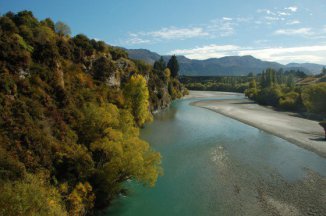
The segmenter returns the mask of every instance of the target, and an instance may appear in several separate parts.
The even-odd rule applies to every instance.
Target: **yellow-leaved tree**
[[[146,82],[146,79],[141,75],[133,75],[127,83],[124,88],[124,94],[126,98],[127,105],[131,112],[135,118],[136,124],[143,127],[144,123],[152,120],[152,116],[149,109],[149,94]]]
[[[104,103],[99,106],[94,104],[85,106],[85,119],[81,123],[82,131],[89,130],[89,132],[96,133],[98,136],[84,136],[84,142],[89,143],[90,149],[95,164],[94,165],[93,175],[90,182],[93,186],[96,198],[96,202],[98,206],[103,206],[111,201],[122,189],[122,183],[129,179],[134,179],[147,185],[153,186],[161,172],[160,164],[161,160],[160,154],[152,150],[148,143],[139,138],[139,129],[136,125],[133,116],[129,110],[125,109],[119,110],[115,105],[108,103]],[[81,209],[78,204],[75,205],[77,210]]]

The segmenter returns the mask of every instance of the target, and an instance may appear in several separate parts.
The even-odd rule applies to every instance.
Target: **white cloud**
[[[277,23],[281,22],[286,21],[291,18],[291,17],[298,9],[298,7],[293,6],[282,9],[280,9],[274,8],[273,10],[265,9],[259,9],[258,8],[257,13],[261,14],[265,14],[261,17],[257,17],[258,21],[255,21],[256,24],[266,24],[271,25],[269,24]]]
[[[326,64],[326,45],[301,46],[295,47],[285,47],[263,48],[258,48],[242,47],[234,45],[221,45],[213,44],[205,46],[198,47],[191,49],[184,49],[174,50],[169,53],[170,54],[184,55],[189,58],[194,59],[198,59],[217,58],[225,56],[236,55],[242,56],[245,55],[252,55],[257,58],[269,61],[276,61],[281,63],[300,62],[298,63],[308,62]]]
[[[277,21],[282,19],[282,18],[275,16],[265,16],[264,18],[269,21]]]
[[[190,38],[200,37],[207,36],[210,34],[203,29],[204,28],[198,27],[188,28],[166,27],[155,31],[145,32],[129,33],[129,38],[122,43],[127,44],[135,45],[138,44],[152,43],[164,40],[170,40],[175,39],[182,40]]]
[[[124,41],[125,44],[134,45],[139,44],[143,44],[150,43],[151,41],[147,39],[140,38],[137,34],[130,33],[129,36],[130,36],[128,40]]]
[[[311,28],[300,28],[296,29],[279,29],[274,32],[274,34],[279,35],[286,35],[290,36],[294,35],[309,36],[314,35],[314,33]]]
[[[144,33],[144,35],[147,35],[161,39],[182,39],[198,37],[207,36],[210,34],[206,32],[201,28],[197,27],[191,28],[181,28],[171,27],[169,28],[163,28],[157,31],[147,32],[149,33]]]
[[[226,55],[239,49],[240,49],[240,47],[233,45],[221,45],[211,44],[213,45],[209,45],[192,49],[179,49],[171,51],[169,54],[184,55],[189,58],[194,59],[198,59],[217,58],[222,57]]]
[[[287,7],[283,9],[288,10],[292,12],[296,12],[298,9],[298,7],[296,6],[289,6],[291,7]]]
[[[284,12],[278,12],[278,15],[281,16],[288,16],[292,14],[285,12]]]
[[[145,32],[144,31],[129,33],[127,40],[121,41],[122,45],[125,44],[130,44],[134,45],[139,44],[160,42],[164,40],[183,40],[193,38],[207,37],[211,38],[222,37],[227,37],[235,34],[235,29],[233,28],[240,23],[249,22],[251,18],[241,17],[234,17],[236,18],[228,17],[223,17],[221,18],[212,20],[205,24],[200,25],[191,27],[164,27],[158,30]]]
[[[227,37],[235,34],[235,30],[234,28],[237,24],[237,23],[242,21],[238,20],[234,20],[231,18],[222,17],[224,18],[220,19],[211,20],[209,24],[205,25],[205,29],[209,32],[211,37]]]
[[[234,20],[233,19],[228,17],[224,17],[221,19],[228,21]]]
[[[294,25],[302,23],[298,20],[292,20],[290,21],[289,21],[285,24],[290,25]]]

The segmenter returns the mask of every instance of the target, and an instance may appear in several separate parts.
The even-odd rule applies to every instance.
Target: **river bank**
[[[326,157],[326,142],[324,139],[324,132],[322,127],[318,125],[318,122],[302,118],[295,116],[295,113],[274,111],[272,108],[261,106],[246,98],[234,100],[230,99],[224,99],[222,98],[228,95],[233,95],[240,96],[243,94],[224,92],[214,92],[190,91],[190,94],[185,98],[212,98],[212,100],[206,100],[193,102],[192,105],[208,109],[219,113],[242,122],[275,135],[299,146],[314,152],[323,157]]]

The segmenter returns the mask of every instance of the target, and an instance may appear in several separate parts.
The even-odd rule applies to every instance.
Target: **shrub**
[[[304,87],[303,91],[302,92],[302,98],[304,106],[306,107],[309,112],[317,113],[326,114],[326,83],[317,83],[319,84],[314,84]]]
[[[279,106],[282,108],[290,110],[297,110],[299,108],[299,104],[300,94],[296,92],[292,91],[280,97],[279,104]]]

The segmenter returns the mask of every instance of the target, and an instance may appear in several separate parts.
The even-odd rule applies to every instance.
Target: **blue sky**
[[[326,0],[224,0],[128,0],[55,0],[0,0],[0,13],[2,14],[10,10],[16,12],[22,10],[31,10],[37,18],[42,19],[49,17],[56,21],[60,20],[66,23],[71,27],[73,35],[83,33],[89,37],[105,41],[110,44],[130,48],[145,48],[163,54],[174,54],[185,55],[190,58],[197,59],[203,59],[228,55],[251,55],[265,60],[276,61],[283,63],[296,62],[310,62],[326,64]]]

